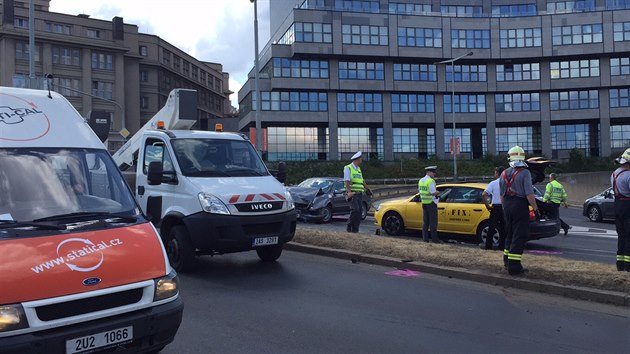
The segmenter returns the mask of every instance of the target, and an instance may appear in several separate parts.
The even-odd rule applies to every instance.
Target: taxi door
[[[482,196],[483,190],[478,188],[466,187],[454,187],[448,195],[444,203],[440,203],[439,206],[445,208],[442,210],[438,210],[439,220],[439,229],[444,232],[460,233],[467,234],[476,234],[476,229],[478,224],[481,220],[484,213],[485,208],[483,204]]]
[[[405,208],[405,213],[404,218],[405,228],[418,230],[422,228],[423,214],[422,204],[421,199],[419,193],[406,203]]]

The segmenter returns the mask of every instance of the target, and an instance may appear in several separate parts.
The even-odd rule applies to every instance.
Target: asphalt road
[[[526,252],[551,255],[576,260],[591,261],[614,264],[615,260],[617,247],[617,236],[614,223],[610,221],[595,223],[589,221],[586,217],[582,216],[582,208],[561,208],[560,214],[562,219],[573,227],[565,237],[562,230],[560,235],[550,238],[529,242],[527,246]],[[327,224],[319,224],[298,222],[298,228],[307,228],[345,232],[347,216],[335,216],[332,222]],[[441,235],[441,239],[467,247],[478,247],[471,243],[472,238],[453,235]],[[361,223],[360,233],[375,235],[377,227],[375,226],[373,217],[369,216]],[[402,237],[421,240],[421,232],[412,231],[407,233]]]
[[[630,346],[630,309],[579,301],[412,272],[318,256],[285,251],[278,262],[270,264],[261,263],[254,252],[200,258],[198,271],[192,274],[180,274],[182,298],[186,301],[183,322],[174,342],[161,353],[452,353],[619,353],[626,352]]]

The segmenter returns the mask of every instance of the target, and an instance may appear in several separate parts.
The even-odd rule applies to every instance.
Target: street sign
[[[127,138],[130,134],[130,132],[125,128],[124,128],[120,130],[119,133],[123,138],[127,139]]]

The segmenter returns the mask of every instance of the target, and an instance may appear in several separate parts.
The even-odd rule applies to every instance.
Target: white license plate
[[[91,335],[72,339],[66,341],[66,353],[68,354],[88,352],[97,349],[102,349],[113,346],[132,341],[133,337],[133,326],[127,326],[129,327],[120,328]]]
[[[251,245],[254,247],[259,246],[270,245],[274,245],[278,243],[278,236],[275,236],[271,237],[254,238]]]

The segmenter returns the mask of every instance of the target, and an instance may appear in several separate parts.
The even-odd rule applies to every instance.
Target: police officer
[[[494,175],[495,179],[489,183],[485,190],[483,191],[482,196],[486,209],[490,211],[488,227],[488,233],[485,242],[480,244],[480,248],[488,250],[492,249],[493,243],[493,237],[495,230],[499,235],[498,249],[503,251],[505,243],[505,225],[503,213],[503,208],[501,203],[500,180],[501,175],[504,170],[503,165],[495,168]],[[491,196],[491,201],[487,200],[489,195]]]
[[[567,194],[565,190],[562,185],[556,180],[557,176],[555,173],[550,173],[549,178],[550,182],[546,186],[545,193],[543,199],[544,202],[550,202],[554,206],[550,210],[554,213],[549,217],[553,218],[557,218],[560,222],[565,236],[568,234],[568,230],[572,228],[561,219],[559,213],[559,209],[560,205],[564,205],[565,208],[568,207],[567,200]]]
[[[364,191],[365,192],[369,190],[363,178],[360,166],[362,162],[362,152],[359,151],[352,156],[352,162],[344,167],[344,178],[346,194],[346,199],[350,202],[351,212],[347,224],[346,232],[358,233],[361,221]]]
[[[508,159],[510,167],[502,173],[500,181],[501,200],[503,205],[506,228],[506,239],[504,253],[504,263],[510,275],[519,275],[528,271],[523,268],[521,263],[523,251],[528,238],[529,230],[529,213],[528,204],[532,207],[538,218],[539,214],[538,209],[533,189],[531,173],[527,168],[525,161],[525,152],[520,146],[516,145],[508,151]]]
[[[616,258],[616,266],[618,271],[626,271],[630,272],[630,173],[626,173],[630,170],[630,148],[627,148],[622,155],[614,161],[621,165],[613,173],[611,177],[611,183],[615,196],[614,205],[616,230],[618,235],[618,248]]]
[[[437,229],[438,220],[437,219],[437,207],[439,191],[437,191],[434,178],[437,176],[437,166],[429,166],[425,168],[426,175],[418,181],[418,188],[421,199],[423,214],[422,234],[424,242],[429,242],[428,234],[428,230],[430,227],[431,234],[431,238],[434,243],[441,243],[438,236]]]

